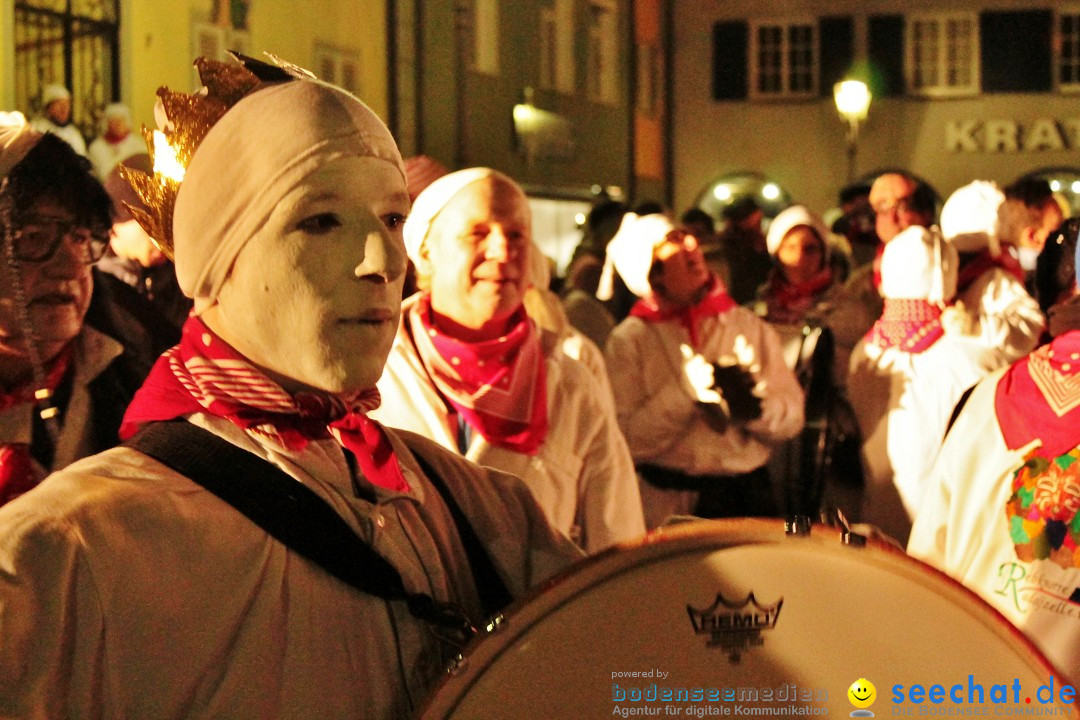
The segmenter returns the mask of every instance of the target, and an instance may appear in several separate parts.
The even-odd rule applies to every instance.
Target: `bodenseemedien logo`
[[[873,704],[876,699],[876,689],[872,682],[864,678],[860,678],[852,683],[848,690],[847,695],[850,702],[856,709],[850,713],[850,717],[874,717],[874,713],[868,709]]]

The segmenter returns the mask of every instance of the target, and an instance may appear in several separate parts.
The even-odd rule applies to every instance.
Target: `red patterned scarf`
[[[29,444],[13,442],[0,444],[0,506],[34,488],[45,477],[34,462]],[[46,372],[46,386],[51,391],[55,391],[70,367],[73,354],[73,344],[68,344],[51,362]],[[34,385],[31,381],[9,391],[0,392],[0,412],[18,405],[35,404]]]
[[[1051,459],[1060,456],[1080,444],[1080,330],[1073,330],[1057,337],[1048,345],[1042,346],[1015,364],[998,380],[995,397],[995,411],[1006,443],[1010,449],[1017,449],[1036,439],[1042,440],[1041,446],[1036,452],[1040,457]]]
[[[308,392],[288,393],[204,325],[198,317],[190,317],[184,325],[180,343],[160,357],[127,410],[120,432],[121,438],[128,439],[146,422],[169,420],[196,412],[203,412],[229,420],[239,427],[266,438],[291,451],[302,450],[310,440],[331,437],[354,455],[361,471],[370,482],[397,492],[409,492],[388,437],[380,425],[366,417],[365,413],[379,406],[379,396],[375,387],[340,398],[326,393]]]
[[[429,293],[424,293],[409,310],[408,321],[413,340],[424,366],[437,388],[469,425],[492,445],[528,455],[536,455],[545,438],[548,428],[545,361],[538,330],[522,308],[512,318],[510,332],[493,340],[471,343],[458,340],[438,330],[433,324]]]
[[[780,269],[775,270],[764,294],[767,311],[767,319],[771,322],[788,324],[801,322],[816,303],[820,294],[833,284],[833,269],[827,265],[807,282],[791,283]]]
[[[973,256],[963,259],[958,272],[957,285],[957,293],[963,292],[983,274],[995,268],[1000,268],[1014,277],[1020,282],[1024,283],[1024,272],[1019,262],[1005,247],[996,258],[986,249]]]
[[[920,353],[926,350],[942,337],[944,332],[940,319],[942,312],[942,307],[924,300],[884,298],[884,312],[865,337],[866,342],[883,348],[896,347],[905,352]]]
[[[637,301],[630,311],[630,315],[651,322],[663,322],[675,318],[689,333],[692,346],[700,350],[698,330],[699,321],[705,318],[718,316],[736,306],[723,283],[714,275],[711,279],[707,293],[704,298],[695,305],[683,307],[674,307],[664,303],[653,293]]]

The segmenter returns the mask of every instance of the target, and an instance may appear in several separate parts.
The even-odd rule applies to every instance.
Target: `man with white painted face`
[[[405,302],[401,325],[379,386],[385,400],[374,416],[391,426],[413,430],[476,462],[516,474],[531,489],[552,524],[590,553],[644,534],[642,509],[629,452],[616,422],[611,404],[587,367],[562,351],[558,335],[538,328],[526,313],[524,302],[532,244],[528,200],[519,186],[507,176],[485,167],[454,172],[433,182],[418,196],[404,233],[422,291]]]
[[[180,287],[196,303],[178,345],[163,355],[129,407],[122,432],[128,444],[75,464],[0,510],[0,715],[18,717],[215,717],[398,718],[413,715],[472,625],[580,555],[573,545],[549,528],[528,490],[516,479],[472,464],[422,438],[384,428],[365,414],[379,403],[375,386],[396,331],[405,259],[401,230],[409,205],[401,157],[385,125],[360,100],[297,69],[246,61],[244,66],[200,60],[205,96],[160,91],[170,129],[155,145],[155,175],[131,178],[153,212],[135,215],[173,255]]]

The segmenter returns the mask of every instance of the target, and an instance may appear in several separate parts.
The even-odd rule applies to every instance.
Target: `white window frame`
[[[1054,50],[1053,62],[1054,85],[1059,91],[1067,93],[1080,93],[1080,5],[1070,5],[1057,9],[1054,16],[1053,37],[1052,46]],[[1061,81],[1061,70],[1065,59],[1062,53],[1064,46],[1064,36],[1062,32],[1062,22],[1065,17],[1072,17],[1076,24],[1074,35],[1074,56],[1070,59],[1075,69],[1076,78],[1073,82],[1067,83]]]
[[[553,0],[540,8],[540,25],[539,29],[540,43],[540,87],[566,94],[573,94],[575,90],[574,43],[574,0]]]
[[[620,12],[617,0],[589,0],[590,17],[587,28],[588,48],[587,52],[588,64],[586,75],[586,91],[590,100],[610,105],[618,104],[620,95],[619,91],[620,67],[621,59],[619,49]],[[593,23],[593,13],[603,13],[604,21],[602,27]]]
[[[320,79],[326,82],[343,88],[356,95],[363,95],[359,53],[316,40],[314,48],[314,66],[313,70]]]
[[[978,13],[974,12],[913,13],[905,18],[904,49],[905,83],[909,95],[930,97],[952,97],[978,95],[981,85],[981,43]],[[965,20],[970,29],[970,51],[968,71],[968,84],[949,84],[946,75],[948,71],[948,57],[952,40],[946,31],[949,23]],[[915,83],[917,67],[916,58],[917,47],[915,34],[916,26],[921,24],[933,24],[936,28],[937,36],[933,43],[927,46],[936,59],[935,80],[931,83],[918,88]]]
[[[471,68],[473,72],[489,75],[499,75],[499,50],[500,46],[499,25],[499,13],[498,0],[473,0],[473,48]]]
[[[819,36],[820,31],[817,19],[813,17],[798,17],[770,18],[751,21],[749,31],[748,73],[749,83],[749,97],[753,100],[783,100],[816,98],[818,93],[818,78],[820,73]],[[779,88],[766,91],[760,88],[763,66],[759,57],[763,49],[761,43],[761,31],[767,28],[775,28],[780,30],[779,47],[779,65],[777,69],[779,76]],[[798,27],[810,29],[808,77],[809,87],[797,90],[792,89],[791,46],[791,30]]]

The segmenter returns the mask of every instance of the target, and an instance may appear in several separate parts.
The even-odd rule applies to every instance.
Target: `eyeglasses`
[[[875,214],[880,215],[895,212],[907,212],[912,210],[913,206],[913,195],[909,195],[890,201],[881,202],[872,206]]]
[[[18,226],[13,236],[15,258],[20,261],[34,263],[43,263],[52,259],[64,238],[68,238],[83,251],[82,261],[88,265],[93,265],[103,257],[109,238],[108,229],[96,228],[91,229],[60,218],[41,215],[26,215],[19,219]]]

